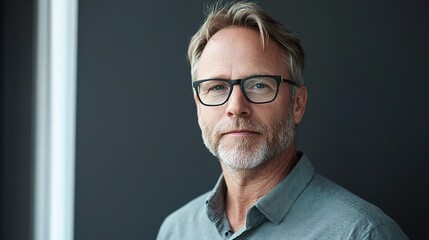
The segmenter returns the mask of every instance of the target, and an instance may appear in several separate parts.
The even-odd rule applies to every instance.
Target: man
[[[295,128],[302,120],[306,107],[307,91],[303,84],[303,70],[304,54],[297,38],[253,3],[241,2],[214,7],[201,27],[191,40],[188,52],[191,68],[195,101],[204,143],[211,153],[219,159],[223,173],[213,190],[195,199],[169,216],[162,225],[157,239],[345,239],[407,239],[399,226],[379,209],[326,179],[316,174],[307,156],[295,149]]]

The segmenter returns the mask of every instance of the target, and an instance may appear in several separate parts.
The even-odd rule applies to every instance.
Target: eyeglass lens
[[[244,92],[245,96],[251,101],[255,103],[261,103],[273,101],[277,93],[278,84],[276,80],[270,77],[254,77],[245,79],[241,82]],[[204,104],[213,105],[223,104],[228,98],[232,91],[232,87],[227,81],[221,80],[209,80],[199,84],[199,88],[198,92],[200,99]]]

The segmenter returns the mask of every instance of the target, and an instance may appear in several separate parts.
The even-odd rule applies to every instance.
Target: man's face
[[[226,103],[220,106],[205,106],[201,104],[196,96],[194,96],[196,102],[199,122],[204,142],[207,148],[227,166],[233,169],[240,170],[251,169],[280,155],[294,139],[295,123],[299,123],[302,116],[296,116],[291,99],[291,87],[286,83],[281,83],[277,97],[273,102],[265,104],[254,104],[247,101],[238,85],[234,85],[230,98]],[[259,33],[255,30],[243,28],[226,28],[216,33],[208,42],[203,52],[198,65],[197,78],[202,79],[214,78],[239,79],[253,75],[263,74],[272,75],[279,75],[286,79],[290,78],[289,72],[285,64],[280,46],[273,40],[266,40],[266,44],[263,48]]]

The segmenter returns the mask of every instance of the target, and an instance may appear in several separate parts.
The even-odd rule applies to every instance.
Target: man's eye
[[[261,89],[266,87],[266,84],[262,83],[256,83],[254,86],[254,88]]]
[[[215,85],[217,86],[213,86],[210,90],[218,91],[226,89],[225,88],[225,86],[221,85]]]

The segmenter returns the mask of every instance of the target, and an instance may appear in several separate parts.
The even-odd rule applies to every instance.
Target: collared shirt
[[[162,240],[168,239],[172,240],[213,239],[408,239],[397,224],[378,208],[314,172],[314,169],[307,157],[303,155],[292,171],[274,188],[268,193],[259,199],[252,207],[248,209],[245,226],[237,232],[232,232],[224,210],[224,200],[227,187],[222,175],[213,190],[193,200],[167,217],[160,229],[157,239]]]

